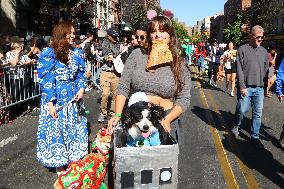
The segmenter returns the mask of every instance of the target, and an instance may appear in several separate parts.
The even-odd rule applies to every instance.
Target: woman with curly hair
[[[190,100],[191,77],[183,57],[181,57],[181,52],[172,22],[168,16],[160,15],[151,19],[148,26],[147,36],[148,38],[148,52],[144,53],[139,49],[134,50],[128,58],[125,65],[118,87],[118,95],[116,96],[115,107],[115,114],[109,121],[108,126],[110,131],[119,121],[127,99],[134,93],[139,92],[144,92],[147,96],[149,102],[162,107],[167,112],[165,117],[161,122],[161,124],[179,144],[183,143],[182,135],[183,136],[182,128],[179,119],[182,113],[186,111],[189,106]]]
[[[72,47],[75,37],[74,33],[75,31],[71,22],[65,21],[59,23],[54,27],[53,31],[51,48],[44,48],[39,59],[38,72],[39,81],[42,92],[37,141],[37,158],[44,166],[57,168],[57,173],[60,174],[69,163],[79,160],[88,153],[88,142],[87,119],[82,112],[82,99],[86,85],[85,66],[85,62],[82,50]]]

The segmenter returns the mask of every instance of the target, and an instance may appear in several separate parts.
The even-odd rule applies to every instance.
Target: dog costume
[[[127,146],[133,146],[137,147],[146,146],[156,146],[161,145],[160,138],[158,130],[157,132],[146,134],[147,133],[142,133],[142,136],[138,137],[135,139],[133,139],[128,133],[127,140]],[[144,92],[135,92],[130,98],[128,102],[128,107],[129,107],[138,102],[144,102],[148,103],[149,101],[148,97],[147,96]]]

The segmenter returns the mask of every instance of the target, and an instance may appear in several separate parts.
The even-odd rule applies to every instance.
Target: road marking
[[[221,138],[217,129],[212,126],[213,123],[214,125],[214,120],[211,113],[207,111],[206,112],[206,118],[207,118],[209,122],[208,127],[209,125],[211,135],[214,143],[217,154],[217,155],[225,181],[226,184],[229,189],[239,189],[239,186],[236,179],[229,161],[225,150],[223,146]],[[209,110],[209,106],[204,92],[199,81],[198,75],[196,74],[197,78],[197,84],[200,88],[199,90],[200,94],[200,98],[202,103],[205,108]],[[195,73],[197,73],[197,71],[195,67],[194,69]]]
[[[0,144],[0,148],[4,147],[4,146],[13,141],[17,140],[18,136],[16,135],[12,136],[14,137],[8,137],[8,138],[1,141]]]
[[[252,172],[243,162],[245,162],[245,160],[235,140],[229,135],[228,140],[229,143],[236,156],[235,155],[238,164],[245,179],[248,188],[253,189],[259,189],[259,186]],[[218,116],[217,117],[222,127],[226,128],[226,124],[224,119],[218,110],[217,105],[214,99],[213,95],[208,95],[210,104],[212,105],[213,109],[213,111],[217,113]]]
[[[230,136],[232,135],[227,135],[231,138],[228,139],[228,141],[232,149],[233,151],[234,149],[236,159],[241,171],[244,178],[249,189],[259,189],[259,186],[252,172],[243,162],[245,162],[245,160],[237,145],[235,140]],[[225,127],[226,125],[224,120],[222,116],[218,110],[217,105],[214,99],[213,95],[209,94],[211,95],[208,95],[210,104],[212,105],[213,109],[213,111],[217,113],[217,118],[222,127]],[[209,109],[209,106],[206,100],[206,96],[201,87],[201,85],[199,81],[200,77],[196,74],[197,79],[197,83],[200,88],[200,93],[202,93],[201,98],[204,102],[206,107]],[[221,140],[218,130],[214,128],[218,134],[220,140]],[[198,73],[195,71],[197,71],[195,67],[194,69],[195,73]],[[211,114],[210,113],[211,119],[213,119]],[[210,122],[214,121],[215,120],[210,120]],[[222,167],[222,163],[220,161],[221,165]],[[222,148],[223,146],[221,142]],[[211,124],[210,127],[212,127]]]
[[[210,131],[215,147],[217,154],[217,155],[221,168],[226,184],[229,189],[239,189],[239,186],[232,170],[231,164],[230,164],[225,150],[223,146],[221,138],[217,129],[213,127],[210,123],[212,123],[214,122],[214,120],[212,116],[212,114],[207,111],[206,112],[206,116],[209,122],[211,122],[207,125],[209,125]],[[209,109],[209,105],[208,104],[204,93],[202,89],[200,89],[200,96],[202,103],[205,108]]]

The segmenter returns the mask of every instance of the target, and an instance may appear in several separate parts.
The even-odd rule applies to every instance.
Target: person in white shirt
[[[229,42],[228,45],[228,50],[225,51],[221,58],[222,60],[223,58],[223,65],[225,69],[226,79],[226,93],[227,91],[230,95],[232,97],[234,97],[235,86],[236,80],[236,62],[237,50],[234,49],[234,45],[233,42]],[[231,82],[231,90],[230,94],[229,91],[229,85]]]
[[[23,92],[24,88],[22,84],[25,80],[24,78],[25,72],[24,68],[19,65],[24,65],[33,63],[33,61],[26,55],[24,55],[23,50],[23,44],[19,42],[12,42],[11,45],[11,50],[6,53],[6,64],[10,64],[10,68],[7,70],[9,75],[9,80],[6,84],[7,90],[11,92],[12,100],[14,102],[16,102],[22,99],[23,99]]]

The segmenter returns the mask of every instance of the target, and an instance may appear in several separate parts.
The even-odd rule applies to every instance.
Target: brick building
[[[210,39],[213,39],[218,41],[219,42],[224,42],[224,21],[225,17],[223,13],[219,13],[211,17],[210,30]]]
[[[232,23],[235,17],[238,12],[246,9],[250,7],[252,2],[252,0],[229,0],[225,3],[224,8],[224,23],[225,27],[230,23]]]

